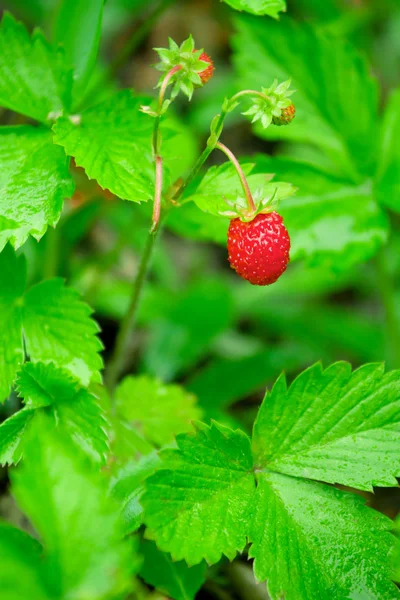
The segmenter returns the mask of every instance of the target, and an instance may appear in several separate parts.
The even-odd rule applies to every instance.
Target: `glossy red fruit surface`
[[[209,63],[209,66],[204,69],[203,71],[199,72],[199,75],[203,84],[207,83],[210,79],[212,76],[214,71],[214,67],[212,59],[204,52],[200,55],[199,59],[202,61]]]
[[[230,223],[228,231],[228,259],[232,268],[242,277],[254,285],[266,286],[276,282],[285,270],[289,261],[290,237],[281,217],[276,211],[266,214],[259,214],[250,222],[242,222],[239,218],[233,219]]]

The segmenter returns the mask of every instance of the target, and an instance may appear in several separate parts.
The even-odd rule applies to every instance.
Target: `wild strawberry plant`
[[[47,38],[39,28],[32,31],[6,11],[0,25],[0,98],[5,124],[0,130],[0,398],[4,405],[0,427],[0,463],[7,468],[4,499],[13,509],[0,509],[0,587],[3,600],[170,598],[184,600],[196,597],[282,599],[398,598],[400,547],[395,539],[397,526],[371,499],[374,488],[397,488],[400,469],[400,349],[395,285],[397,237],[395,214],[400,208],[400,91],[394,89],[387,102],[378,102],[378,86],[363,57],[334,30],[336,3],[299,3],[321,19],[312,25],[287,17],[273,21],[286,8],[284,0],[227,0],[222,15],[233,21],[233,77],[218,85],[218,61],[195,35],[156,48],[155,90],[117,89],[114,75],[164,9],[182,10],[170,2],[160,2],[147,15],[145,3],[136,3],[146,19],[108,70],[98,55],[101,38],[129,13],[121,1],[115,14],[102,1],[61,0]],[[235,152],[242,128],[251,129],[265,153]],[[330,292],[355,294],[359,313],[328,301]],[[371,311],[377,290],[386,316],[385,334]],[[268,383],[263,401],[257,407],[250,400]]]

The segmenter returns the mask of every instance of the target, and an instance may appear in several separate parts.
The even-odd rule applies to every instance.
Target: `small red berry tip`
[[[283,125],[287,125],[294,119],[296,111],[294,104],[292,104],[287,107],[281,110],[281,114],[278,118],[274,116],[272,120],[273,124],[280,126]]]
[[[204,52],[203,51],[199,57],[199,60],[209,63],[209,66],[207,67],[202,71],[198,73],[203,84],[207,83],[211,78],[215,69],[212,59]],[[194,53],[197,50],[193,50]]]

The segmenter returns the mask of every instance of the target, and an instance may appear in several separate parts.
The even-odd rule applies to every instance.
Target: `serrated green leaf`
[[[394,531],[396,535],[396,540],[391,556],[391,564],[393,572],[393,578],[396,582],[400,582],[400,539],[399,535],[400,531],[400,517],[398,516],[394,524]]]
[[[313,265],[328,264],[338,270],[347,269],[355,263],[362,262],[373,256],[388,237],[388,218],[374,199],[371,181],[367,180],[357,186],[327,174],[305,163],[285,158],[271,158],[259,155],[255,160],[256,164],[255,171],[276,173],[275,178],[289,181],[299,188],[294,198],[286,198],[281,201],[278,209],[291,236],[291,260],[305,259]]]
[[[394,600],[400,597],[400,593],[390,581],[390,572],[387,559],[394,539],[389,533],[392,523],[387,517],[365,506],[363,498],[320,484],[269,472],[259,474],[255,513],[251,522],[249,538],[252,543],[248,556],[255,558],[254,569],[257,580],[267,581],[268,591],[273,600],[284,598],[288,600],[318,600],[325,598],[341,600],[345,598],[378,598],[382,600]]]
[[[339,483],[360,489],[372,490],[372,486],[397,486],[396,476],[400,475],[400,371],[394,371],[384,374],[383,364],[367,364],[352,373],[350,363],[337,362],[324,371],[319,363],[300,374],[287,390],[284,378],[278,379],[271,393],[267,393],[254,425],[253,448],[257,468],[333,483]]]
[[[73,379],[68,371],[56,368],[53,363],[45,364],[39,363],[26,363],[20,372],[17,382],[17,388],[19,393],[24,399],[26,406],[33,410],[43,408],[53,417],[53,425],[59,432],[64,433],[82,450],[96,462],[104,463],[108,448],[107,436],[105,432],[106,422],[103,412],[94,396],[80,386],[79,382]]]
[[[201,418],[202,412],[196,405],[196,397],[185,391],[181,386],[174,384],[164,385],[158,380],[144,375],[139,377],[128,376],[120,384],[115,392],[116,409],[121,417],[132,424],[143,437],[151,443],[161,446],[171,442],[178,433],[182,433],[191,429],[191,421]]]
[[[4,276],[4,284],[0,290],[0,399],[7,397],[19,367],[24,361],[23,338],[27,352],[31,361],[53,362],[60,367],[68,370],[85,385],[92,381],[101,381],[99,370],[103,364],[98,353],[102,346],[96,335],[99,326],[90,318],[91,309],[79,299],[79,295],[75,290],[65,287],[61,279],[46,280],[25,292],[26,280],[26,264],[24,255],[18,258],[9,245],[0,253],[0,271]]]
[[[196,190],[185,197],[185,202],[194,201],[200,209],[216,216],[224,216],[228,218],[233,218],[241,215],[249,208],[247,200],[244,194],[238,174],[234,167],[229,161],[219,166],[210,168],[204,176]],[[265,173],[252,174],[254,164],[241,164],[242,168],[254,199],[257,209],[267,208],[271,203],[278,204],[280,200],[293,194],[295,190],[291,184],[278,181],[271,181],[273,175]]]
[[[143,558],[143,563],[140,571],[140,575],[144,581],[174,600],[194,600],[196,594],[202,585],[205,579],[206,565],[202,563],[189,568],[184,561],[174,562],[168,554],[159,551],[155,543],[147,540],[143,540],[140,547],[140,551]]]
[[[43,567],[40,544],[28,535],[6,523],[0,522],[0,585],[2,600],[22,600],[26,598],[31,598],[35,600],[51,600],[50,590],[46,589],[45,573]]]
[[[76,122],[68,118],[60,118],[53,127],[55,133],[54,142],[64,147],[66,153],[74,157],[76,164],[84,168],[89,178],[97,180],[101,187],[107,189],[121,198],[137,202],[146,201],[153,196],[154,167],[152,153],[151,136],[153,120],[140,111],[140,106],[148,99],[135,97],[130,90],[124,90],[102,103],[85,111],[77,117]]]
[[[73,96],[75,101],[79,101],[94,67],[100,42],[103,8],[105,0],[87,0],[84,4],[79,0],[63,0],[59,6],[55,23],[53,40],[55,45],[60,44],[64,49],[66,62],[74,68]]]
[[[270,127],[262,134],[271,139],[289,140],[314,144],[329,156],[343,175],[357,181],[360,173],[369,176],[377,155],[377,83],[372,79],[364,62],[353,49],[335,38],[334,42],[307,24],[294,23],[287,17],[276,23],[270,19],[241,16],[236,19],[238,34],[234,39],[235,63],[239,78],[240,89],[259,89],[275,78],[285,80],[292,77],[295,96],[296,117],[288,127]]]
[[[160,460],[156,452],[152,452],[134,461],[131,460],[115,471],[111,479],[110,486],[110,490],[113,497],[118,503],[120,507],[121,522],[124,535],[128,535],[134,532],[143,524],[144,512],[140,501],[144,491],[144,482],[160,465]]]
[[[286,0],[222,0],[227,4],[236,10],[243,11],[256,15],[267,15],[277,19],[279,18],[279,12],[286,11]]]
[[[0,255],[0,269],[2,280],[0,288],[0,403],[7,397],[19,366],[24,358],[20,302],[26,283],[26,263],[24,257],[17,257],[11,247],[7,245]]]
[[[102,360],[98,352],[104,347],[97,336],[99,328],[96,322],[90,318],[92,310],[89,306],[80,300],[79,294],[75,289],[65,287],[63,280],[58,278],[44,281],[32,287],[25,295],[22,315],[25,341],[28,355],[35,361],[53,361],[59,366],[68,370],[86,386],[91,381],[101,382],[101,377],[99,372],[102,367]]]
[[[34,415],[34,410],[26,408],[19,411],[1,423],[0,428],[0,465],[8,465],[17,464],[22,457],[23,452],[21,443],[27,427]]]
[[[64,107],[68,108],[69,100],[69,92],[72,86],[72,75],[66,67],[62,53],[53,51],[40,30],[35,30],[31,38],[23,25],[15,20],[9,13],[5,13],[0,26],[0,105],[42,122],[54,119],[57,115],[62,114]]]
[[[215,423],[209,426],[199,423],[195,432],[177,435],[178,450],[164,450],[159,454],[163,462],[162,468],[147,480],[145,493],[142,500],[145,511],[146,537],[154,540],[162,551],[170,552],[174,560],[186,560],[190,566],[199,563],[203,558],[210,563],[218,562],[222,554],[231,559],[244,548],[255,488],[252,472],[252,459],[249,439],[241,430],[234,431]]]
[[[376,177],[376,193],[379,200],[383,205],[388,207],[397,212],[400,212],[400,150],[398,141],[400,136],[400,88],[392,93],[386,108],[382,128],[379,156],[378,167]]]
[[[84,600],[111,600],[129,591],[131,587],[131,572],[133,567],[131,543],[121,540],[118,522],[118,510],[107,493],[106,481],[101,474],[92,470],[91,466],[73,444],[53,430],[51,422],[42,414],[40,419],[36,419],[26,442],[26,454],[23,462],[12,474],[12,492],[20,506],[26,513],[42,539],[46,558],[46,570],[52,585],[53,597],[74,598]]]
[[[9,240],[16,249],[31,235],[39,240],[45,232],[48,225],[55,226],[60,216],[64,199],[73,195],[74,182],[68,172],[68,162],[62,151],[53,144],[51,132],[44,128],[35,128],[31,126],[0,127],[0,153],[2,157],[2,168],[0,172],[0,251]]]

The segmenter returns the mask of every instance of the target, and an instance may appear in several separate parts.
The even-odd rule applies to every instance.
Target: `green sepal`
[[[283,109],[289,107],[292,103],[290,97],[295,90],[289,90],[291,80],[289,79],[279,84],[277,78],[269,88],[260,88],[263,96],[254,94],[252,106],[246,111],[241,114],[252,117],[252,122],[261,121],[262,126],[265,130],[272,122],[274,117],[280,117]]]
[[[175,98],[179,92],[183,92],[190,100],[196,87],[202,87],[203,84],[199,75],[203,71],[209,66],[209,63],[199,59],[204,49],[195,50],[195,43],[191,35],[179,46],[169,37],[169,49],[163,48],[154,48],[162,61],[154,67],[165,74],[158,81],[157,87],[161,86],[167,74],[175,67],[179,65],[181,69],[177,71],[171,81],[173,85],[171,94],[171,98]]]

